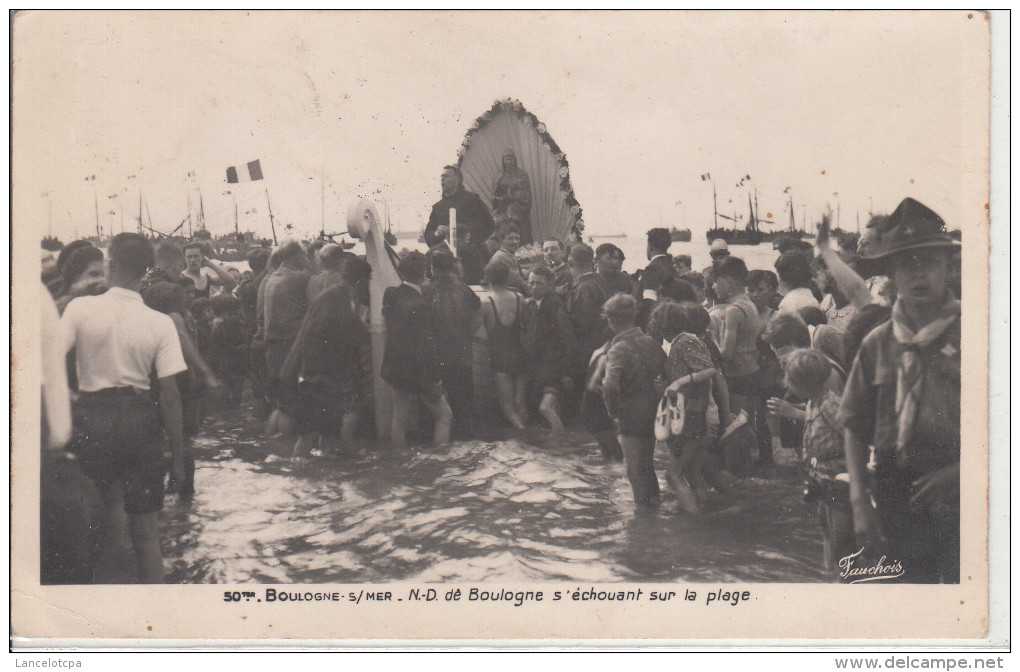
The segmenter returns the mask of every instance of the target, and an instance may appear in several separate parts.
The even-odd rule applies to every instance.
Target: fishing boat
[[[64,244],[56,237],[48,235],[48,236],[43,237],[41,244],[42,249],[53,252],[58,252],[63,248]]]
[[[388,200],[384,199],[384,212],[385,224],[384,241],[391,247],[396,246],[397,242],[397,235],[393,232],[388,204]]]
[[[789,232],[778,232],[770,235],[770,239],[772,243],[773,249],[782,253],[799,250],[808,251],[812,250],[812,244],[800,236]]]
[[[201,230],[194,235],[195,240],[207,239],[212,249],[212,257],[220,261],[235,262],[245,261],[250,250],[256,247],[272,247],[272,240],[257,238],[253,232],[245,232],[231,233],[216,237],[199,235],[206,230]]]
[[[757,218],[750,194],[748,194],[749,214],[748,223],[744,229],[714,227],[706,233],[708,243],[721,238],[729,245],[759,245],[765,237],[765,233],[760,230],[759,225],[760,220]],[[736,216],[730,217],[717,212],[717,216],[732,221],[735,225],[737,222]]]
[[[709,243],[717,239],[722,239],[729,245],[757,245],[761,243],[763,238],[762,232],[749,228],[745,229],[729,228],[712,228],[706,234],[706,238]]]
[[[795,222],[792,194],[788,187],[785,193],[789,193],[790,196],[787,208],[789,212],[789,226],[785,230],[768,232],[764,235],[763,240],[770,241],[773,243],[773,248],[777,250],[783,250],[795,247],[802,247],[802,240],[813,237],[804,228],[798,229]]]
[[[689,228],[679,229],[675,227],[671,227],[670,230],[671,238],[673,242],[690,242],[692,238],[692,234]]]

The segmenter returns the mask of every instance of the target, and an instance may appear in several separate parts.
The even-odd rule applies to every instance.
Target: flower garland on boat
[[[471,143],[473,135],[481,130],[499,113],[509,110],[537,132],[543,143],[543,148],[553,154],[559,165],[558,173],[560,180],[559,186],[573,219],[572,231],[579,239],[584,228],[582,217],[582,210],[576,198],[570,181],[569,164],[565,155],[547,131],[546,126],[534,115],[525,109],[522,103],[518,100],[507,98],[495,102],[489,110],[477,118],[466,134],[461,146],[458,150],[458,166],[462,165],[465,152]]]

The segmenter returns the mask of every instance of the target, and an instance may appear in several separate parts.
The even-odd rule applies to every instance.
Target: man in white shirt
[[[85,472],[97,485],[111,514],[119,503],[118,488],[123,494],[123,505],[138,563],[138,579],[144,583],[162,583],[163,567],[159,543],[159,518],[164,494],[163,479],[165,474],[164,429],[171,457],[170,471],[178,483],[183,481],[184,469],[183,460],[181,402],[174,376],[186,369],[177,332],[170,318],[145,306],[138,290],[147,269],[155,264],[151,243],[135,233],[123,233],[114,238],[109,249],[108,290],[104,295],[76,298],[69,304],[61,320],[68,340],[67,349],[75,349],[80,394],[73,407],[75,437],[71,442]],[[149,374],[154,370],[158,380],[159,404],[154,402],[150,393]]]
[[[778,306],[777,311],[796,315],[801,308],[808,307],[819,308],[819,304],[810,288],[812,277],[811,261],[804,254],[797,252],[788,252],[781,255],[775,263],[776,270],[779,281],[779,292],[783,297]]]

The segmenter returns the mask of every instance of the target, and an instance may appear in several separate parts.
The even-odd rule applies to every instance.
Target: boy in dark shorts
[[[769,398],[782,396],[784,392],[782,368],[775,354],[764,339],[762,335],[778,304],[778,279],[772,271],[764,270],[750,270],[748,276],[748,296],[758,310],[763,332],[759,336],[757,343],[759,368],[755,431],[758,440],[759,452],[759,465],[765,467],[771,466],[774,462],[772,436],[767,420],[768,416],[766,403]]]
[[[174,377],[186,369],[176,329],[170,318],[145,306],[137,290],[147,269],[155,264],[151,244],[138,234],[122,233],[114,238],[109,250],[108,292],[103,295],[77,298],[69,304],[61,320],[68,338],[68,349],[75,349],[80,394],[73,408],[75,436],[71,443],[85,473],[96,483],[110,512],[114,513],[121,493],[138,564],[138,579],[144,583],[160,583],[164,579],[159,540],[159,518],[164,495],[163,480],[166,470],[163,434],[168,438],[171,473],[180,483],[184,476],[180,398]],[[158,408],[149,394],[149,373],[155,368],[160,398]]]
[[[878,239],[865,258],[882,266],[898,291],[891,319],[871,332],[863,341],[845,387],[838,419],[845,429],[846,454],[857,545],[887,558],[886,564],[901,562],[905,573],[903,580],[910,583],[960,582],[960,474],[961,305],[948,286],[951,254],[957,244],[946,232],[944,220],[924,205],[907,197],[878,229]],[[875,472],[870,494],[867,469],[869,444],[874,447]]]
[[[566,389],[565,381],[572,387],[570,376],[576,356],[576,345],[573,330],[567,315],[564,301],[554,290],[555,277],[551,270],[545,267],[538,267],[529,274],[529,283],[533,299],[537,305],[530,329],[525,340],[528,380],[536,397],[540,397],[539,412],[554,432],[562,432],[564,428],[559,412],[560,398]]]
[[[795,349],[784,358],[785,375],[788,387],[797,396],[807,400],[803,436],[802,466],[805,479],[805,501],[817,502],[818,519],[823,533],[823,566],[836,577],[838,560],[855,552],[852,518],[849,503],[849,493],[846,481],[846,466],[842,430],[836,420],[841,397],[825,386],[831,372],[831,362],[822,352],[812,349]]]
[[[399,270],[403,281],[401,285],[387,288],[383,297],[383,315],[386,322],[386,346],[382,364],[382,378],[392,387],[393,399],[390,438],[394,447],[401,450],[407,447],[406,430],[412,404],[420,399],[431,413],[435,421],[433,437],[435,445],[449,443],[453,415],[442,383],[429,303],[422,296],[422,287],[425,277],[426,259],[420,252],[410,252],[401,259]]]
[[[720,303],[711,311],[720,318],[717,341],[723,360],[723,370],[730,392],[730,408],[735,413],[745,409],[749,417],[754,418],[754,399],[757,393],[758,361],[757,341],[761,328],[757,308],[747,296],[746,289],[748,273],[745,263],[736,257],[728,256],[714,266],[713,289]]]

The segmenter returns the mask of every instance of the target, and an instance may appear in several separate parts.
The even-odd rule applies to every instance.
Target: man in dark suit
[[[386,288],[383,299],[383,315],[386,322],[387,338],[381,373],[383,379],[393,388],[393,410],[391,424],[391,440],[396,448],[406,448],[406,427],[412,404],[420,397],[435,418],[434,441],[438,444],[449,443],[452,415],[441,379],[430,308],[422,295],[426,264],[425,256],[418,252],[411,252],[401,260],[399,270],[404,281],[400,286]]]
[[[647,232],[647,241],[646,252],[649,263],[641,275],[641,298],[655,301],[658,297],[658,292],[664,282],[674,277],[676,273],[671,257],[667,254],[672,241],[670,233],[666,228],[653,228]]]
[[[433,280],[429,288],[424,291],[423,297],[429,305],[441,379],[453,414],[453,431],[456,438],[465,439],[473,437],[474,392],[473,387],[473,337],[481,323],[479,313],[480,301],[477,295],[466,285],[453,277],[454,258],[442,248],[428,255],[431,264]]]
[[[594,253],[591,247],[584,244],[577,244],[571,248],[569,263],[574,279],[568,298],[567,307],[568,315],[574,328],[577,344],[577,364],[578,380],[582,379],[587,368],[592,353],[609,339],[606,323],[602,313],[603,307],[608,298],[604,284],[595,271],[594,264]]]
[[[673,280],[676,275],[676,271],[671,258],[667,252],[673,241],[669,230],[664,228],[652,228],[647,233],[647,240],[646,253],[650,264],[641,272],[638,314],[638,326],[645,327],[650,313],[659,297],[660,292],[664,284]]]
[[[456,209],[457,235],[457,256],[463,268],[465,283],[480,284],[484,274],[484,265],[488,257],[484,243],[492,234],[495,227],[491,213],[478,195],[463,188],[462,173],[458,167],[449,165],[444,168],[441,178],[442,199],[433,205],[424,234],[425,241],[431,249],[449,239],[450,209]]]

